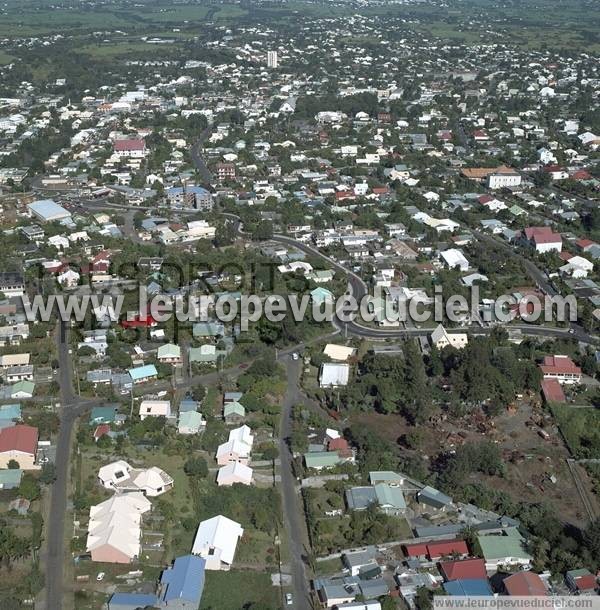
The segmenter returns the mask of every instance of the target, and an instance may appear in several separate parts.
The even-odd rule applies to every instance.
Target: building
[[[317,470],[321,470],[335,467],[343,462],[337,451],[312,451],[304,454],[304,461],[307,468]]]
[[[166,344],[160,346],[157,351],[157,358],[159,362],[166,364],[182,364],[181,350],[180,346],[172,344]]]
[[[8,468],[11,461],[18,462],[18,467],[22,470],[38,470],[40,467],[36,462],[38,439],[38,429],[31,426],[18,424],[18,425],[8,427],[0,429],[0,469]]]
[[[22,273],[18,272],[4,272],[0,274],[0,293],[9,298],[22,296],[25,292],[25,282]]]
[[[439,350],[441,350],[448,346],[450,346],[456,349],[462,349],[468,344],[468,335],[465,333],[448,333],[441,323],[439,324],[430,336],[431,344]]]
[[[23,471],[20,469],[0,469],[0,490],[8,490],[18,488],[21,482]]]
[[[7,369],[11,368],[15,366],[24,366],[29,365],[30,361],[30,353],[23,353],[21,354],[8,354],[0,356],[0,369]]]
[[[537,573],[530,571],[522,571],[514,574],[504,579],[503,584],[507,595],[514,596],[540,596],[544,597],[548,595],[548,592],[544,582]]]
[[[333,388],[345,386],[348,384],[350,371],[349,365],[344,363],[322,363],[319,375],[319,384],[321,388]]]
[[[343,362],[345,362],[356,354],[356,348],[341,345],[333,344],[327,344],[324,349],[323,353],[332,360]]]
[[[157,603],[157,597],[153,594],[131,593],[114,593],[110,598],[107,604],[108,606],[108,610],[137,610],[140,608],[155,607]]]
[[[505,529],[503,535],[477,535],[477,541],[484,557],[486,570],[491,571],[497,571],[500,566],[507,567],[521,567],[522,570],[530,567],[532,560],[531,555],[525,550],[524,541],[522,537],[515,527]]]
[[[205,429],[207,423],[202,414],[196,411],[188,411],[184,412],[180,412],[178,423],[178,433],[184,435],[198,434]]]
[[[151,510],[151,504],[142,493],[118,494],[100,504],[90,507],[90,513],[86,551],[91,554],[92,561],[111,563],[130,563],[139,557],[141,546],[140,542],[142,515]]]
[[[425,558],[431,561],[436,561],[444,557],[466,557],[468,554],[468,549],[464,540],[449,540],[446,541],[410,544],[404,545],[403,550],[408,558]]]
[[[355,487],[346,491],[346,502],[350,510],[366,510],[369,506],[376,505],[382,512],[392,515],[399,515],[406,512],[407,506],[402,490],[398,487],[393,486],[386,483],[378,483],[369,487]]]
[[[187,555],[176,558],[172,566],[162,572],[158,590],[158,600],[161,607],[177,610],[197,610],[200,604],[204,587],[206,562],[204,558],[193,555]]]
[[[48,200],[38,200],[28,205],[29,212],[42,222],[65,221],[71,221],[71,213],[49,198]]]
[[[237,483],[247,485],[252,484],[253,470],[245,464],[235,461],[227,464],[219,469],[217,476],[217,482],[218,486],[230,486]]]
[[[582,376],[582,369],[576,365],[568,355],[556,355],[554,356],[545,356],[539,367],[543,375],[544,380],[556,379],[561,384],[577,384],[581,382]]]
[[[147,417],[164,417],[168,418],[171,417],[171,408],[170,401],[162,400],[144,400],[140,403],[139,412],[139,416],[142,421]]]
[[[521,239],[525,244],[535,249],[537,253],[557,252],[561,252],[562,248],[562,238],[560,234],[554,233],[550,227],[544,226],[540,227],[529,227],[524,230]]]
[[[118,493],[122,492],[139,491],[145,495],[151,497],[156,497],[172,489],[174,482],[172,478],[168,474],[158,467],[153,467],[145,469],[134,469],[125,460],[118,460],[100,468],[98,474],[98,479],[100,483],[104,488],[112,490]]]
[[[238,542],[244,532],[240,524],[222,515],[200,522],[192,547],[192,554],[202,557],[206,560],[205,570],[229,571],[233,562]]]
[[[565,581],[570,590],[577,595],[595,595],[598,590],[598,583],[597,579],[588,569],[582,568],[583,569],[568,570],[565,575]]]
[[[245,418],[245,409],[243,405],[236,401],[231,402],[227,402],[224,406],[223,412],[223,416],[225,423],[229,425],[233,425],[238,424],[243,422]]]
[[[467,559],[440,562],[440,571],[446,581],[460,580],[483,579],[487,578],[487,573],[484,560],[479,558]]]
[[[222,182],[230,180],[235,180],[236,175],[235,166],[230,163],[218,163],[215,168],[219,182]]]
[[[486,577],[481,579],[463,579],[455,580],[444,583],[443,587],[447,594],[451,596],[474,597],[489,596],[493,595],[490,585]]]
[[[271,50],[267,52],[267,67],[269,68],[276,69],[278,66],[278,55],[277,51],[273,51]]]
[[[147,154],[147,150],[145,140],[141,139],[119,139],[114,141],[113,148],[116,155],[121,158],[144,158]]]
[[[453,248],[440,252],[440,257],[449,269],[454,269],[458,268],[462,273],[468,270],[470,266],[468,261],[464,255],[460,250]]]
[[[158,373],[154,365],[151,364],[138,367],[127,370],[134,384],[138,384],[158,379]]]
[[[194,209],[202,211],[208,211],[212,210],[214,203],[213,198],[210,192],[202,187],[190,185],[191,186],[173,187],[166,190],[166,196],[169,206],[176,208]]]
[[[430,486],[427,486],[418,491],[416,497],[418,502],[425,507],[429,507],[443,511],[452,506],[453,503],[450,497],[436,489]]]

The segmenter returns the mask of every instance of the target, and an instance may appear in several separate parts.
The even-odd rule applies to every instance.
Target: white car
[[[105,573],[103,572],[99,572],[97,575],[96,580],[99,582],[103,580],[105,576]]]
[[[298,353],[294,352],[292,355],[292,360],[296,361],[300,358],[299,357]]]
[[[287,593],[285,597],[286,601],[286,605],[291,605],[293,604],[293,600],[292,595],[291,593]]]

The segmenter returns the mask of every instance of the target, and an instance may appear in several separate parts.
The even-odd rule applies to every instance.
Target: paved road
[[[312,608],[309,584],[304,558],[309,552],[305,520],[292,464],[293,459],[288,442],[292,433],[292,425],[291,412],[293,405],[302,403],[304,399],[298,387],[298,380],[301,370],[302,360],[293,360],[288,356],[279,358],[285,363],[287,372],[287,387],[281,419],[280,436],[281,482],[283,520],[288,536],[289,542],[291,563],[290,568],[293,581],[293,608],[300,610],[307,610]]]
[[[58,328],[56,338],[60,366],[58,379],[61,399],[61,418],[55,458],[56,476],[52,489],[47,529],[47,540],[45,561],[46,571],[45,606],[46,610],[60,610],[71,606],[64,603],[63,565],[65,560],[64,546],[65,519],[67,508],[67,496],[71,437],[74,424],[78,417],[91,408],[95,401],[82,400],[73,393],[71,358],[69,352],[68,329],[67,324],[61,323]]]

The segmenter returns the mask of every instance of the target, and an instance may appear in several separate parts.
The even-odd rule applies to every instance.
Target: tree
[[[8,469],[19,469],[20,467],[20,466],[17,460],[12,459],[7,463]]]
[[[200,477],[205,478],[209,472],[207,463],[205,459],[201,457],[192,457],[187,460],[184,465],[184,471],[188,476],[193,477]]]
[[[37,480],[29,473],[25,473],[22,478],[19,487],[19,495],[24,498],[30,501],[36,500],[40,495],[40,487]]]
[[[53,463],[48,462],[43,465],[41,473],[39,480],[42,484],[49,485],[53,483],[56,479],[56,469]]]

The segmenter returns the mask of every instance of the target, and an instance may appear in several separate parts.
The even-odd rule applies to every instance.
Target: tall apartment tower
[[[268,68],[277,68],[278,66],[278,56],[277,51],[268,51],[267,54],[267,64]]]

